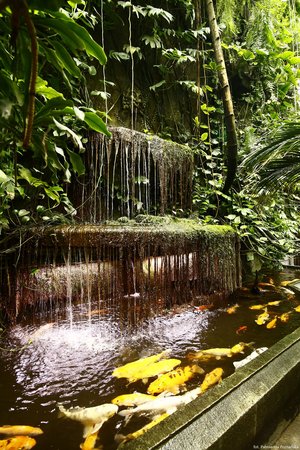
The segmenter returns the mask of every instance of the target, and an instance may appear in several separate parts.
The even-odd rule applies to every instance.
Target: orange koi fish
[[[200,312],[205,310],[209,310],[209,309],[213,308],[213,305],[208,304],[206,305],[202,305],[195,307],[194,308],[194,312]]]
[[[244,325],[245,326],[241,326],[236,330],[236,334],[240,334],[246,332],[248,328],[248,327]]]

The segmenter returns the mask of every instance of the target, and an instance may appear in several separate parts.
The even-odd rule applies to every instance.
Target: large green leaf
[[[66,100],[60,96],[57,96],[47,101],[44,106],[42,106],[36,114],[35,119],[36,123],[42,119],[46,117],[51,117],[51,116],[55,111],[56,110],[62,110],[68,106],[72,106],[72,101],[70,100]]]
[[[63,98],[63,94],[57,91],[53,88],[48,86],[48,82],[39,77],[37,77],[36,86],[36,93],[44,96],[45,98],[50,99],[57,97],[59,97]]]
[[[68,149],[67,149],[73,169],[78,175],[83,175],[85,172],[85,166],[79,154],[76,153]]]
[[[55,17],[51,18],[38,18],[36,22],[53,29],[60,34],[61,37],[68,47],[72,49],[76,49],[85,50],[87,54],[96,58],[101,64],[105,64],[107,60],[105,53],[102,47],[94,40],[86,29],[75,22],[64,14],[59,12],[55,12],[51,15]]]
[[[49,29],[49,28],[57,32],[61,36],[62,40],[70,49],[75,50],[79,49],[80,50],[85,50],[85,44],[69,26],[73,21],[65,16],[63,15],[65,19],[49,18],[39,17],[35,19],[35,22]]]
[[[57,41],[53,41],[52,44],[56,52],[56,56],[57,56],[60,62],[62,67],[66,69],[71,75],[77,78],[83,77],[82,76],[81,71],[69,53],[65,48],[63,45],[62,45]]]
[[[103,121],[96,113],[88,111],[89,112],[85,112],[84,121],[88,124],[90,128],[98,132],[104,133],[105,134],[110,138],[111,134],[108,130],[104,122]]]
[[[78,135],[68,127],[63,124],[59,122],[54,118],[53,117],[53,121],[57,127],[59,129],[66,132],[72,139],[76,146],[78,146],[80,150],[82,150],[84,149],[82,144],[80,136]]]
[[[101,64],[106,64],[107,60],[105,53],[103,49],[91,36],[85,28],[81,26],[74,22],[70,22],[69,25],[70,29],[73,30],[76,35],[80,37],[80,38],[84,43],[86,52],[91,56],[95,57]]]

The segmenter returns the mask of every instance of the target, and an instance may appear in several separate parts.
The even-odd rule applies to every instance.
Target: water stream
[[[228,314],[228,304],[211,309],[199,308],[199,299],[195,298],[190,304],[175,304],[168,309],[163,300],[155,302],[155,315],[144,305],[145,301],[140,295],[124,299],[123,303],[113,301],[104,305],[89,292],[85,292],[85,298],[79,298],[63,307],[56,303],[46,311],[37,312],[32,316],[24,316],[16,325],[2,333],[0,357],[0,389],[1,395],[0,424],[28,424],[41,427],[44,431],[43,435],[37,437],[36,449],[71,450],[79,449],[82,442],[82,427],[80,423],[58,417],[58,402],[68,407],[79,406],[90,407],[109,402],[117,395],[136,391],[145,392],[147,387],[141,381],[128,385],[126,379],[117,379],[112,376],[113,369],[136,359],[170,349],[172,357],[181,359],[183,364],[191,363],[186,358],[187,352],[214,347],[230,347],[241,341],[254,343],[255,348],[272,345],[300,325],[300,314],[293,309],[300,303],[300,298],[280,288],[265,291],[256,296],[243,291],[230,303],[239,305],[233,314]],[[99,442],[105,450],[114,450],[117,446],[113,436],[135,431],[148,421],[144,418],[134,418],[125,426],[123,417],[116,415],[104,424],[99,434]],[[249,305],[280,301],[278,305],[269,305],[268,309],[271,318],[291,311],[288,323],[278,321],[276,328],[270,329],[256,324],[254,320],[262,311],[250,310]],[[223,367],[226,376],[230,376],[234,369],[232,357],[225,360],[200,364],[206,372],[217,366]],[[186,385],[189,391],[203,380],[203,375],[197,375]],[[298,273],[280,274],[281,279],[300,277]],[[250,353],[250,348],[244,355],[240,354],[234,360],[241,359]],[[246,327],[239,331],[241,326]]]

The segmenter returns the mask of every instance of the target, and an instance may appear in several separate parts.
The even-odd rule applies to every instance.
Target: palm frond
[[[254,184],[258,188],[264,188],[268,190],[278,189],[280,187],[288,188],[290,190],[296,190],[299,188],[298,183],[300,183],[300,122],[287,122],[276,131],[273,137],[270,137],[270,142],[263,146],[258,148],[249,154],[244,160],[239,168],[259,175],[259,181]]]

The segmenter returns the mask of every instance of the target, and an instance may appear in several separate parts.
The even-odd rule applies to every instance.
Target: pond
[[[81,303],[58,308],[54,306],[49,312],[25,318],[1,334],[0,368],[1,409],[0,414],[0,424],[23,424],[41,427],[44,433],[36,438],[36,449],[72,450],[79,449],[82,442],[82,425],[78,422],[58,417],[58,403],[68,408],[77,406],[90,407],[112,402],[113,398],[121,394],[132,393],[136,391],[146,393],[148,384],[138,381],[129,385],[125,378],[117,379],[111,375],[114,369],[127,363],[169,349],[171,358],[179,358],[182,365],[192,364],[187,353],[215,347],[231,347],[239,342],[253,343],[254,348],[269,347],[300,325],[300,313],[294,310],[300,303],[300,297],[280,286],[280,281],[299,277],[299,272],[280,273],[274,278],[276,287],[265,284],[258,295],[253,295],[247,290],[240,290],[228,304],[212,308],[202,304],[201,299],[194,298],[193,304],[175,305],[167,310],[162,300],[151,306],[152,315],[141,321],[140,316],[143,298],[134,297],[123,301],[130,302],[131,316],[125,320],[121,308],[115,302],[100,304],[98,300],[88,305]],[[126,435],[137,430],[150,421],[144,417],[134,417],[126,424],[124,418],[117,414],[104,424],[100,431],[96,447],[106,450],[116,449],[118,445],[115,440],[116,435]],[[253,348],[248,347],[244,353],[231,358],[198,363],[206,373],[217,367],[223,367],[225,378],[235,371],[233,361],[241,360],[251,353]],[[248,308],[254,305],[267,305],[269,321],[278,316],[276,327],[268,329],[265,324],[259,325],[254,321],[265,310]],[[196,374],[186,385],[188,391],[200,385],[205,375]],[[289,313],[287,322],[279,320],[282,313]]]

